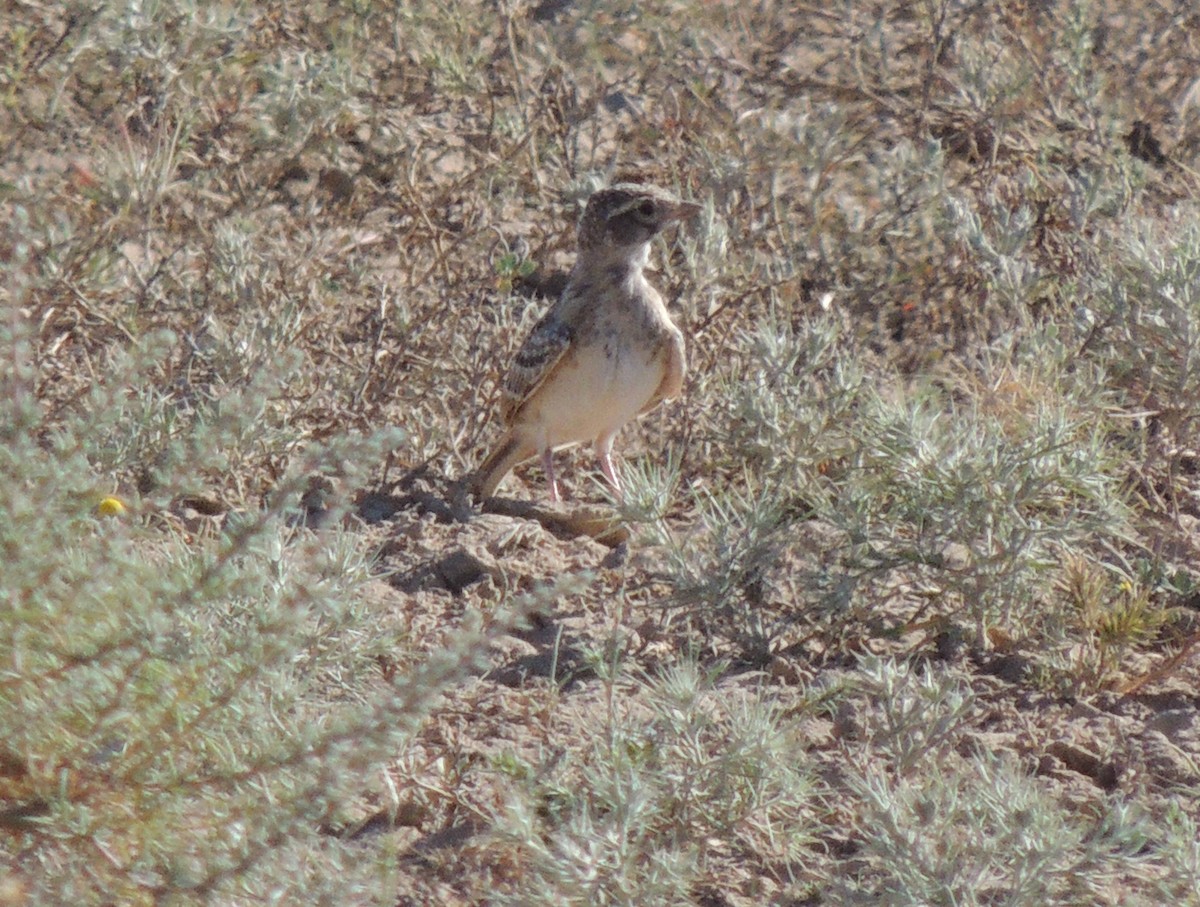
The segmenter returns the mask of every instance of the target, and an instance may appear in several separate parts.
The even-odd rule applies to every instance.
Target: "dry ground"
[[[401,755],[370,767],[320,828],[347,864],[385,865],[344,903],[830,903],[1200,903],[1194,833],[1174,813],[1194,814],[1200,782],[1200,663],[1197,622],[1200,384],[1190,363],[1200,297],[1162,334],[1121,334],[1113,286],[1154,297],[1126,240],[1144,235],[1149,260],[1194,228],[1200,184],[1200,16],[1189,3],[447,3],[91,7],[16,2],[1,21],[0,185],[8,310],[29,335],[6,359],[32,362],[41,449],[80,409],[113,407],[114,417],[96,429],[78,495],[112,491],[129,503],[142,546],[168,535],[206,551],[238,520],[270,507],[284,477],[327,476],[289,494],[295,533],[348,530],[351,546],[370,560],[343,662],[322,668],[312,706],[361,701],[448,646],[464,623],[497,621],[517,601],[525,612],[415,725]],[[631,172],[705,203],[704,215],[655,247],[655,277],[690,339],[687,392],[623,434],[632,498],[615,511],[595,480],[587,451],[562,455],[567,506],[547,509],[536,465],[519,468],[490,505],[466,507],[453,488],[497,433],[492,406],[503,366],[570,264],[575,216],[592,188]],[[88,857],[102,868],[72,896],[257,902],[337,881],[318,842],[304,872],[241,895],[234,880],[257,871],[253,859],[192,892],[117,845]],[[0,904],[62,897],[43,834],[22,822],[38,752],[9,753]],[[771,777],[752,759],[694,795],[729,811],[714,818],[689,801],[686,785],[743,745],[741,716],[764,703],[774,712],[761,764],[795,763],[797,778]],[[1068,856],[1029,866],[1043,888],[1024,889],[993,862],[956,875],[973,855],[1021,851],[1023,839],[1062,840]],[[404,434],[386,453],[307,469],[320,444],[388,426]],[[996,449],[995,472],[964,480],[936,439],[976,416],[989,426],[953,450]],[[205,420],[221,435],[222,458],[191,460],[174,441]],[[913,464],[884,479],[898,435],[858,433],[858,418],[912,432]],[[221,403],[257,386],[266,402],[224,423]],[[656,687],[683,663],[699,666],[692,696]],[[1104,490],[1072,465],[1074,448],[1099,451]],[[1106,837],[1115,814],[1145,820],[1141,839]],[[162,328],[172,332],[149,362],[120,360]],[[729,793],[754,773],[754,796]],[[939,466],[960,486],[935,489]],[[977,787],[997,792],[985,816]]]

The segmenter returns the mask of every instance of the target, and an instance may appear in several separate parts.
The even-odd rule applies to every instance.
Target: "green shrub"
[[[0,749],[6,833],[21,840],[19,867],[40,903],[146,903],[214,895],[224,901],[266,898],[349,903],[377,896],[382,853],[351,869],[346,844],[322,834],[397,756],[444,686],[461,679],[487,648],[487,634],[466,628],[448,646],[384,681],[370,655],[382,645],[398,655],[411,643],[377,627],[380,617],[364,604],[363,587],[373,579],[372,554],[359,539],[339,529],[311,530],[297,525],[297,504],[310,476],[351,463],[375,463],[396,440],[393,432],[312,447],[267,495],[262,509],[235,511],[205,532],[175,516],[174,503],[206,474],[238,462],[241,447],[262,444],[267,435],[249,430],[268,419],[285,372],[267,373],[176,420],[165,415],[176,403],[153,390],[165,338],[154,338],[111,367],[80,403],[53,424],[43,417],[33,397],[27,334],[20,322],[0,328],[6,368],[0,411],[0,475],[7,501],[0,534],[6,566],[0,584]],[[149,494],[125,493],[126,513],[102,516],[95,506],[112,488],[103,476],[128,473],[148,446],[162,451]],[[336,528],[344,500],[328,516]]]
[[[755,861],[789,863],[801,859],[815,832],[814,781],[803,757],[797,754],[798,728],[765,693],[732,690],[723,694],[717,684],[719,669],[706,673],[686,659],[666,669],[660,677],[634,682],[622,674],[604,680],[611,706],[605,725],[582,729],[587,744],[570,758],[548,753],[542,763],[522,768],[519,760],[505,766],[507,772],[521,777],[505,810],[498,816],[494,835],[498,851],[507,855],[513,847],[520,871],[513,888],[500,899],[504,903],[619,904],[692,904],[694,887],[711,865],[736,853]],[[638,702],[638,708],[625,708],[626,700]]]

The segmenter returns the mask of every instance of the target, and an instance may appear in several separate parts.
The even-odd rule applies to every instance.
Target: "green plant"
[[[872,718],[869,723],[871,742],[887,759],[891,773],[906,777],[928,761],[940,758],[951,748],[967,724],[975,706],[973,693],[962,677],[907,666],[888,659],[867,658],[859,665],[853,681],[872,707]]]
[[[863,800],[856,822],[865,870],[830,888],[831,904],[854,904],[864,897],[882,898],[895,905],[924,904],[1011,905],[1091,902],[1124,874],[1141,864],[1150,826],[1136,811],[1120,804],[1106,805],[1095,817],[1067,812],[1055,803],[1039,783],[1010,758],[980,755],[959,761],[952,758],[927,760],[920,773],[898,775],[870,766],[849,782]]]
[[[170,528],[172,501],[206,471],[230,463],[238,444],[252,443],[243,426],[261,421],[279,387],[280,371],[224,395],[219,419],[183,418],[162,435],[168,451],[152,492],[109,518],[93,511],[110,475],[127,471],[142,447],[115,445],[114,439],[162,424],[130,401],[146,398],[162,354],[153,342],[132,350],[78,406],[49,423],[34,402],[27,334],[19,320],[0,329],[6,367],[0,422],[0,476],[9,500],[0,528],[0,548],[10,562],[2,580],[0,704],[4,807],[8,831],[22,840],[20,870],[39,897],[49,902],[113,900],[136,904],[174,898],[316,895],[348,881],[336,868],[347,855],[341,844],[320,834],[399,752],[442,688],[462,677],[487,649],[489,634],[469,625],[446,646],[383,683],[364,643],[379,616],[362,607],[362,590],[373,578],[370,552],[343,533],[295,529],[289,515],[311,475],[348,462],[371,462],[397,440],[393,433],[310,448],[266,496],[262,509],[229,514],[215,534],[194,534]],[[375,885],[370,870],[353,874],[352,889],[363,897]],[[317,857],[326,867],[323,880],[300,868]],[[347,507],[334,503],[334,521]]]
[[[657,677],[632,684],[628,676],[611,677],[610,709],[604,726],[586,730],[587,744],[576,759],[549,758],[533,775],[533,781],[516,789],[497,821],[493,840],[502,853],[514,847],[521,870],[511,890],[502,894],[501,902],[585,904],[691,903],[691,888],[709,863],[722,857],[710,849],[710,842],[726,841],[755,860],[796,860],[810,842],[813,781],[794,749],[795,729],[764,692],[725,697],[718,691],[719,668],[703,671],[692,661],[681,661]],[[621,702],[633,696],[648,709],[630,713]]]
[[[1079,629],[1083,631],[1087,644],[1078,651],[1073,680],[1087,689],[1094,689],[1111,682],[1122,661],[1122,657],[1134,647],[1150,641],[1167,618],[1167,613],[1154,603],[1151,589],[1114,571],[1108,571],[1077,556],[1065,560],[1057,588],[1066,600]]]

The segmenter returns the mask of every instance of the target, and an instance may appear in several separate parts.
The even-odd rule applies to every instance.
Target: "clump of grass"
[[[1128,409],[1143,421],[1147,474],[1163,476],[1161,495],[1172,513],[1179,513],[1178,478],[1181,464],[1190,454],[1189,442],[1200,422],[1200,370],[1194,353],[1200,340],[1200,293],[1195,276],[1200,268],[1200,230],[1190,223],[1167,235],[1162,227],[1138,224],[1125,235],[1112,241],[1115,264],[1088,283],[1088,304],[1081,312],[1081,348],[1106,366],[1109,383]]]
[[[1096,543],[1098,534],[1115,541],[1127,536],[1127,511],[1110,444],[1109,411],[1101,374],[1082,372],[1053,331],[1027,336],[1019,348],[985,355],[975,371],[964,370],[950,380],[908,381],[886,370],[869,383],[861,366],[845,362],[835,314],[802,322],[797,330],[761,329],[751,370],[730,397],[729,444],[746,456],[731,487],[696,494],[701,528],[675,550],[676,591],[685,607],[743,616],[732,624],[735,637],[770,642],[759,628],[797,611],[797,594],[815,622],[865,615],[896,594],[899,578],[919,579],[943,616],[965,615],[982,646],[987,627],[999,626],[1007,633],[1036,625],[1056,564],[1066,552]],[[771,587],[787,563],[796,574],[797,520],[817,521],[837,531],[826,537],[841,547],[825,551],[808,584]],[[895,612],[902,622],[917,616],[916,603]]]
[[[665,669],[659,677],[635,682],[621,673],[606,677],[610,707],[606,723],[583,731],[587,742],[572,758],[556,758],[515,772],[523,778],[493,829],[498,849],[519,866],[514,885],[502,895],[502,902],[586,904],[691,903],[696,888],[720,862],[736,852],[741,860],[791,863],[799,858],[814,834],[815,783],[803,759],[796,756],[797,728],[764,692],[730,698],[719,693],[719,669],[705,670],[687,659]],[[637,701],[636,710],[623,704]]]
[[[974,695],[964,678],[947,671],[940,672],[908,666],[893,660],[870,657],[861,661],[851,683],[875,710],[868,722],[871,744],[885,756],[892,772],[901,775],[909,775],[925,760],[938,758],[950,750],[967,724],[974,707]]]
[[[360,898],[375,888],[374,869],[342,875],[343,846],[321,835],[400,750],[441,689],[463,676],[487,648],[487,634],[469,628],[443,649],[384,682],[359,640],[379,637],[378,616],[362,606],[362,590],[373,578],[370,551],[341,532],[297,530],[289,516],[312,473],[378,459],[396,439],[393,433],[311,447],[267,495],[262,509],[229,514],[219,531],[203,535],[171,528],[171,502],[193,475],[235,461],[238,444],[253,443],[239,427],[262,421],[279,389],[279,373],[223,396],[218,420],[201,416],[164,428],[160,410],[144,405],[160,359],[154,342],[133,350],[74,408],[50,425],[33,402],[27,335],[19,322],[0,328],[0,346],[15,369],[5,372],[0,473],[10,501],[0,525],[0,547],[7,559],[0,701],[6,816],[23,842],[18,872],[45,903],[97,898],[136,904],[177,897],[303,896],[345,885]],[[172,455],[149,496],[121,491],[129,505],[98,514],[93,507],[140,448],[120,446],[114,438],[163,431]],[[322,879],[296,869],[315,858],[326,864]],[[334,523],[347,507],[334,503]]]
[[[1056,590],[1065,600],[1068,610],[1067,616],[1076,631],[1072,636],[1076,644],[1069,673],[1069,682],[1090,691],[1111,684],[1116,678],[1124,655],[1136,647],[1150,641],[1168,618],[1168,612],[1157,601],[1156,589],[1149,583],[1150,577],[1126,577],[1117,569],[1109,569],[1075,555],[1064,562]]]
[[[941,903],[1021,905],[1025,904],[1094,902],[1123,877],[1141,871],[1151,827],[1138,811],[1118,804],[1104,806],[1095,817],[1065,809],[1012,758],[988,754],[962,759],[928,759],[919,773],[895,774],[878,767],[866,767],[850,781],[862,803],[854,818],[864,868],[849,879],[836,881],[828,892],[832,904],[855,904],[866,898],[881,898],[896,906]]]
[[[1040,588],[1061,551],[1094,542],[1097,532],[1119,540],[1126,511],[1107,439],[1104,396],[1089,390],[1088,381],[1058,380],[1068,369],[1067,350],[1051,338],[1033,337],[1013,368],[996,361],[984,365],[977,385],[962,404],[956,404],[940,389],[925,386],[898,404],[880,399],[864,414],[859,452],[845,478],[845,501],[831,515],[867,543],[867,565],[921,565],[951,603],[966,610],[982,642],[985,628],[998,622],[1007,633],[1035,618]],[[1051,386],[1075,388],[1061,395],[1047,392]],[[946,558],[953,549],[962,552],[959,562]]]
[[[1172,800],[1161,823],[1162,841],[1160,852],[1164,858],[1165,870],[1156,887],[1165,900],[1183,903],[1200,898],[1200,830],[1194,817],[1180,800]]]

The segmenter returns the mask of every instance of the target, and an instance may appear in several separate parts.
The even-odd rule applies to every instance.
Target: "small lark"
[[[651,186],[621,183],[592,194],[579,226],[577,259],[562,295],[526,338],[505,381],[501,412],[508,430],[474,475],[474,487],[481,497],[490,497],[512,467],[540,452],[552,502],[560,500],[551,457],[555,449],[589,441],[594,444],[601,470],[618,494],[622,490],[610,457],[615,436],[627,422],[681,391],[685,370],[684,340],[658,293],[643,276],[651,239],[670,223],[695,215],[700,207]]]

